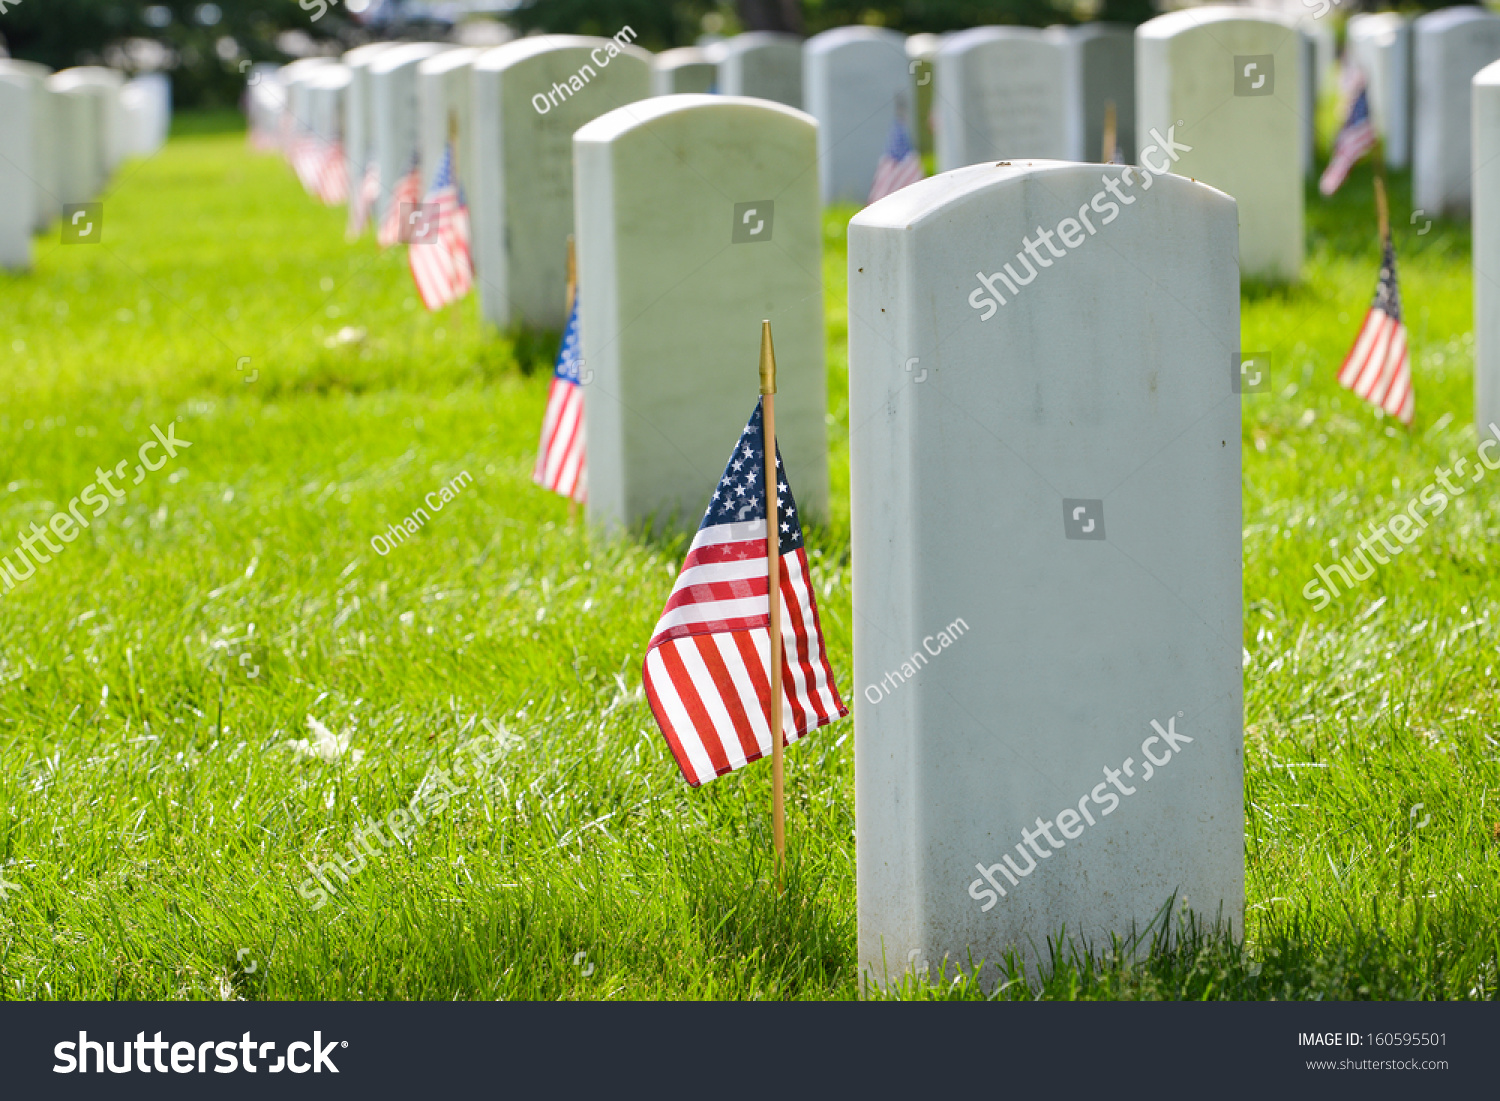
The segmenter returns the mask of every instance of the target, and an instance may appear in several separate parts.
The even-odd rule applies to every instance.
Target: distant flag
[[[308,134],[300,134],[293,139],[288,147],[288,160],[300,183],[309,194],[316,194],[317,176],[319,166],[318,146],[315,138]]]
[[[1370,116],[1367,84],[1363,72],[1352,67],[1346,89],[1346,100],[1349,104],[1347,117],[1336,137],[1330,161],[1319,182],[1319,190],[1325,197],[1334,194],[1343,183],[1355,163],[1377,144],[1377,135]]]
[[[575,291],[552,379],[533,479],[536,484],[579,502],[586,500],[586,465],[585,461],[583,389],[580,379],[579,304]]]
[[[685,779],[694,787],[771,754],[770,615],[762,402],[758,403],[725,469],[650,642],[644,665],[644,684],[651,709]],[[784,744],[795,742],[815,729],[847,714],[825,653],[799,516],[778,450],[776,454],[780,602],[782,729]]]
[[[1378,176],[1376,182],[1382,244],[1382,262],[1374,301],[1338,376],[1339,383],[1361,398],[1378,406],[1407,425],[1412,424],[1414,400],[1406,329],[1402,321],[1395,255],[1389,228],[1383,182]]]
[[[1102,140],[1102,150],[1103,164],[1124,164],[1124,155],[1118,141],[1118,123],[1116,103],[1112,100],[1107,100],[1105,104],[1105,119]]]
[[[418,203],[421,193],[420,172],[414,160],[411,170],[400,180],[391,196],[388,208],[377,232],[377,242],[383,248],[392,247],[403,239],[403,230],[401,210],[403,205],[413,205]]]
[[[432,239],[421,242],[409,241],[408,258],[413,278],[423,302],[428,310],[436,310],[463,297],[472,289],[473,279],[468,210],[456,181],[453,168],[453,144],[450,140],[422,205],[436,208],[436,231]]]
[[[890,131],[886,147],[877,164],[873,185],[867,202],[872,203],[924,178],[925,173],[919,155],[913,147],[898,110]]]
[[[316,192],[320,200],[326,205],[336,205],[347,200],[347,179],[344,158],[344,150],[341,142],[335,141],[326,145],[322,148],[316,176]]]
[[[380,178],[378,163],[372,162],[368,166],[358,187],[349,204],[349,219],[346,231],[346,238],[351,241],[357,239],[363,232],[379,196]]]

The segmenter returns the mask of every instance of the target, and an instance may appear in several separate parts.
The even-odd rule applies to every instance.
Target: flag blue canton
[[[900,162],[914,152],[906,128],[898,116],[894,121],[888,140],[885,156],[896,162]]]
[[[718,525],[766,520],[762,405],[759,401],[727,465],[699,529]],[[778,472],[778,524],[780,531],[780,553],[785,556],[803,546],[803,536],[794,499],[778,449],[776,460]]]
[[[575,291],[573,306],[566,325],[554,371],[556,378],[575,384],[579,383],[582,360],[580,356],[579,329],[579,298]]]
[[[1369,122],[1370,114],[1368,102],[1368,95],[1366,90],[1361,90],[1354,103],[1345,124],[1344,129],[1349,129],[1361,123]]]

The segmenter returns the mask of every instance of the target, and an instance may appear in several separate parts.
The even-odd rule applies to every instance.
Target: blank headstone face
[[[947,37],[938,51],[936,64],[937,100],[936,146],[938,171],[991,160],[1039,157],[1067,158],[1078,142],[1071,133],[1066,73],[1067,49],[1061,36],[1032,28],[1010,27],[980,27]]]
[[[923,33],[909,36],[906,41],[909,71],[914,82],[916,142],[918,150],[924,157],[934,152],[933,116],[935,83],[935,58],[942,41],[939,35]]]
[[[447,48],[433,43],[409,43],[378,55],[370,64],[368,78],[370,85],[373,153],[380,170],[380,196],[375,213],[377,219],[383,218],[399,181],[419,162],[419,129],[417,99],[417,71],[420,63]]]
[[[164,72],[143,73],[128,82],[125,91],[130,93],[138,125],[132,132],[131,153],[138,156],[148,156],[155,153],[165,144],[169,133],[172,107],[170,78]]]
[[[310,130],[320,141],[328,145],[341,140],[345,111],[347,90],[352,76],[346,66],[335,64],[320,68],[308,81],[308,105]]]
[[[658,529],[693,530],[698,524],[730,451],[757,399],[760,321],[771,320],[778,366],[777,437],[798,504],[810,517],[827,517],[828,488],[820,209],[815,170],[816,126],[809,116],[781,105],[743,97],[664,96],[612,112],[581,128],[575,137],[577,238],[588,474],[588,519],[615,529],[654,521]]]
[[[1153,19],[1137,28],[1136,80],[1137,84],[1136,134],[1140,157],[1166,137],[1192,150],[1181,151],[1174,172],[1215,186],[1236,198],[1240,220],[1240,262],[1243,275],[1273,281],[1296,281],[1303,257],[1304,156],[1303,41],[1296,27],[1282,17],[1248,8],[1206,7],[1185,10]]]
[[[98,88],[81,85],[55,74],[47,78],[47,87],[53,92],[52,103],[57,139],[56,180],[59,204],[71,204],[92,201],[105,183],[102,130],[104,123],[104,105]]]
[[[1382,137],[1386,166],[1402,169],[1410,164],[1412,87],[1411,78],[1411,24],[1407,17],[1391,12],[1357,14],[1350,17],[1347,26],[1348,50],[1353,63],[1363,71],[1367,79],[1372,120]]]
[[[652,95],[661,95],[689,93],[708,93],[716,90],[717,66],[703,49],[695,46],[667,50],[654,55],[652,62]]]
[[[865,203],[869,198],[877,164],[889,140],[894,122],[898,117],[912,139],[913,84],[903,35],[872,27],[844,27],[811,37],[803,47],[803,90],[806,109],[818,122],[818,160],[823,202]]]
[[[0,270],[25,270],[31,267],[31,236],[36,227],[36,145],[33,132],[36,89],[37,81],[20,74],[0,71],[0,149],[5,152],[0,158]]]
[[[283,106],[281,114],[279,138],[287,142],[291,142],[310,133],[312,124],[308,92],[311,80],[317,71],[335,63],[330,57],[311,57],[299,59],[282,67],[279,74]]]
[[[1114,104],[1116,119],[1116,144],[1127,160],[1136,147],[1134,119],[1135,114],[1134,35],[1131,27],[1104,23],[1090,23],[1079,26],[1048,28],[1061,37],[1068,49],[1067,72],[1071,108],[1079,117],[1069,121],[1073,141],[1069,159],[1084,161],[1106,160],[1104,141],[1108,104]]]
[[[856,792],[860,970],[879,982],[915,970],[998,962],[1010,948],[1032,963],[1060,933],[1100,945],[1145,927],[1171,899],[1240,930],[1243,913],[1240,405],[1232,390],[1240,327],[1235,203],[1219,191],[1171,174],[1145,188],[1139,169],[1030,161],[972,166],[913,185],[859,213],[849,226],[849,350]],[[1041,226],[1065,247],[1024,286],[981,309],[981,279],[1016,261]],[[1106,178],[1135,200],[1110,216]]]
[[[55,76],[73,86],[93,88],[99,99],[98,109],[101,113],[102,166],[105,178],[111,175],[125,156],[125,133],[123,108],[119,97],[125,83],[125,76],[118,71],[101,66],[79,66],[59,71]]]
[[[1477,72],[1500,57],[1500,17],[1475,7],[1451,7],[1424,15],[1413,22],[1415,88],[1413,174],[1413,206],[1459,218],[1469,216],[1471,188],[1471,83]]]
[[[27,88],[31,114],[30,127],[32,141],[28,173],[34,185],[32,207],[34,229],[45,229],[60,211],[61,201],[58,197],[57,170],[58,138],[53,112],[54,93],[47,86],[46,79],[51,71],[44,65],[10,59],[0,59],[0,77],[11,77]],[[0,148],[14,148],[9,142],[0,142]]]
[[[574,225],[572,136],[585,123],[616,108],[649,98],[651,82],[650,54],[605,38],[554,35],[530,37],[487,51],[475,64],[472,77],[475,145],[471,196],[474,251],[483,316],[501,328],[516,325],[560,331],[566,320],[566,240]]]
[[[373,125],[369,73],[369,67],[381,53],[396,47],[396,43],[383,42],[364,45],[347,51],[340,60],[350,70],[351,80],[346,94],[344,128],[345,157],[350,195],[355,194],[374,155],[372,133]]]
[[[484,51],[472,48],[449,50],[424,61],[419,65],[417,81],[421,170],[425,189],[433,180],[448,140],[451,118],[456,118],[458,129],[457,165],[461,179],[465,178],[472,151],[472,104],[471,75],[473,63]]]
[[[732,37],[714,45],[718,63],[717,89],[720,94],[761,98],[800,108],[803,104],[803,87],[802,40],[792,35],[769,32],[751,32]]]
[[[1473,192],[1473,275],[1476,339],[1476,419],[1480,439],[1497,435],[1489,426],[1500,423],[1500,61],[1496,61],[1477,74],[1472,84],[1473,138],[1475,177]]]

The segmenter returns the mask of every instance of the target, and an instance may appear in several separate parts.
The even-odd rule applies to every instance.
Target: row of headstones
[[[1382,140],[1385,163],[1392,167],[1413,167],[1413,206],[1454,216],[1467,216],[1471,191],[1470,122],[1470,82],[1480,70],[1500,58],[1500,17],[1479,7],[1459,6],[1432,12],[1413,20],[1392,11],[1351,15],[1347,25],[1348,57],[1367,77],[1371,117]]]
[[[1151,137],[1136,167],[1016,161],[971,165],[913,185],[867,208],[850,223],[848,296],[856,757],[861,966],[876,977],[1043,944],[1061,928],[1096,939],[1146,928],[1169,898],[1240,929],[1243,907],[1239,269],[1250,198],[1262,204],[1290,179],[1300,213],[1300,40],[1280,23],[1195,11],[1148,24],[1138,39],[1138,130]],[[564,235],[577,233],[590,520],[607,527],[693,524],[752,405],[760,318],[772,319],[781,369],[778,418],[787,474],[808,517],[826,517],[828,501],[819,126],[810,116],[764,99],[677,94],[648,99],[649,61],[627,45],[601,63],[605,40],[536,38],[442,67],[434,50],[392,46],[346,62],[344,141],[352,142],[351,104],[366,95],[369,148],[398,174],[450,109],[461,110],[483,288],[503,301],[503,319],[561,323]],[[1245,202],[1187,177],[1280,158],[1294,170],[1245,177]],[[337,117],[290,73],[289,93],[321,127]],[[1235,74],[1248,85],[1274,69],[1273,94],[1235,96]],[[421,90],[467,67],[470,94]],[[1491,212],[1480,209],[1475,253],[1496,234]],[[1500,118],[1493,102],[1475,120]]]
[[[151,155],[165,142],[171,114],[170,80],[162,73],[145,74],[129,80],[119,71],[92,65],[54,72],[41,64],[0,58],[0,202],[0,268],[23,271],[31,266],[33,234],[47,228],[67,207],[96,199],[120,163],[127,157]]]

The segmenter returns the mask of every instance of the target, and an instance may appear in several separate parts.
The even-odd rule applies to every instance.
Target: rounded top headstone
[[[1169,38],[1189,31],[1227,22],[1275,23],[1290,30],[1297,30],[1295,21],[1282,13],[1263,9],[1221,5],[1211,5],[1181,10],[1158,16],[1138,26],[1135,33],[1138,37],[1153,38]]]
[[[919,33],[907,37],[905,47],[909,58],[916,60],[931,60],[942,44],[943,36],[929,33]]]
[[[584,124],[574,134],[574,143],[607,143],[640,126],[644,126],[665,117],[700,110],[746,110],[762,114],[779,114],[795,119],[814,129],[818,124],[812,116],[800,110],[778,102],[759,98],[696,93],[680,93],[655,97],[612,110]]]
[[[503,71],[545,53],[568,48],[590,51],[612,44],[624,54],[648,63],[652,62],[653,56],[648,50],[632,45],[622,44],[610,38],[559,34],[529,36],[488,49],[474,63],[474,68],[489,71]]]
[[[1476,86],[1500,87],[1500,59],[1483,68],[1474,78],[1472,83]]]
[[[695,46],[672,48],[655,55],[653,64],[659,69],[671,69],[693,64],[703,64],[710,63],[706,50]]]
[[[856,43],[875,43],[888,45],[903,52],[906,47],[905,35],[884,28],[867,26],[845,26],[824,31],[806,40],[804,50],[810,54],[821,54]]]
[[[373,76],[390,73],[403,68],[414,66],[435,55],[453,48],[443,44],[427,42],[403,43],[377,55],[369,65],[369,69]]]
[[[340,90],[347,87],[352,79],[352,74],[349,68],[341,64],[335,64],[318,69],[310,75],[307,82],[309,87],[325,90]]]
[[[1464,5],[1440,9],[1416,18],[1413,23],[1414,30],[1423,34],[1442,34],[1454,31],[1476,22],[1500,21],[1500,17],[1481,7],[1469,5]]]
[[[472,64],[486,51],[482,48],[470,47],[456,47],[428,57],[418,63],[419,72],[423,74],[441,74]]]

